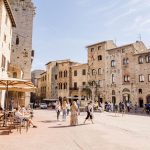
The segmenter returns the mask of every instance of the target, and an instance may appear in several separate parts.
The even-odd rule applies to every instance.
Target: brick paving
[[[8,135],[0,135],[0,150],[60,150],[150,150],[150,117],[148,116],[124,115],[123,118],[121,114],[116,116],[112,113],[94,113],[95,118],[93,125],[88,120],[86,125],[82,124],[85,117],[85,113],[81,113],[79,117],[79,126],[71,127],[69,125],[69,116],[66,122],[61,121],[57,122],[56,119],[56,115],[55,111],[47,110],[35,110],[35,115],[34,120],[39,128],[30,128],[27,134],[24,129],[21,135],[15,129],[12,134]]]

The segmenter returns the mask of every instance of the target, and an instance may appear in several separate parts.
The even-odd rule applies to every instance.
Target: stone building
[[[10,62],[11,48],[12,37],[12,33],[13,27],[16,27],[15,19],[14,18],[11,8],[8,1],[6,0],[0,0],[0,78],[3,78],[8,77],[8,70]],[[0,104],[3,108],[4,106],[5,91],[0,91]]]
[[[139,54],[134,54],[135,66],[134,64],[135,68],[135,82],[131,83],[134,85],[132,85],[133,89],[130,91],[133,92],[133,97],[139,106],[142,107],[145,105],[143,104],[150,103],[150,50],[145,51],[147,52],[137,53]]]
[[[45,99],[46,97],[47,89],[46,91],[47,87],[46,89],[47,85],[47,75],[46,71],[41,74],[40,83],[41,93],[40,91],[41,95],[41,99]]]
[[[88,49],[88,61],[89,69],[88,67],[89,72],[88,79],[91,83],[91,88],[93,95],[93,99],[97,98],[101,101],[109,101],[113,103],[118,103],[121,101],[130,101],[134,104],[137,103],[141,108],[146,103],[150,101],[150,92],[148,86],[149,88],[150,67],[149,62],[150,64],[150,52],[146,47],[142,41],[137,41],[134,43],[129,44],[117,47],[114,43],[109,41],[109,46],[110,47],[106,46],[107,41],[105,42],[99,42],[101,43],[91,45],[87,47]],[[98,47],[98,44],[102,44],[103,43],[105,49],[100,47],[102,47],[103,46]],[[101,52],[98,51],[100,50]]]
[[[66,97],[66,98],[70,97],[71,93],[70,94],[70,89],[72,86],[72,71],[71,73],[72,67],[75,63],[76,65],[76,63],[69,60],[65,60],[57,63],[58,71],[58,77],[57,81],[58,85],[58,96],[59,98],[63,98]]]
[[[114,103],[118,103],[121,101],[131,101],[134,105],[136,101],[137,103],[137,90],[139,81],[136,80],[136,75],[138,74],[140,74],[136,71],[139,65],[138,63],[137,65],[137,60],[135,56],[135,55],[139,54],[143,52],[147,52],[147,50],[143,42],[139,41],[136,41],[135,43],[124,45],[116,48],[110,49],[107,50],[107,57],[106,55],[107,63],[106,74],[105,78],[107,82],[106,83],[106,100]]]
[[[52,62],[48,62],[46,65],[47,79],[47,88],[46,86],[47,90],[46,97],[48,99],[57,99],[58,97],[58,92],[57,87],[58,89],[57,84],[58,72],[57,61],[50,61]]]
[[[88,72],[87,76],[89,84],[89,86],[92,92],[93,98],[92,96],[93,101],[95,98],[95,100],[99,99],[101,102],[105,100],[106,94],[105,90],[106,86],[105,75],[106,70],[104,70],[108,67],[106,67],[107,63],[106,58],[107,49],[115,48],[116,46],[113,41],[109,40],[111,41],[105,41],[89,45],[88,47],[87,45],[88,55]]]
[[[35,70],[31,72],[31,80],[34,85],[37,86],[37,79],[39,79],[40,78],[42,73],[46,71],[43,70]]]
[[[42,70],[35,70],[31,72],[31,80],[32,82],[35,86],[37,88],[35,93],[31,93],[31,102],[33,103],[37,102],[38,103],[40,101],[41,97],[40,98],[41,93],[39,93],[41,88],[41,84],[40,83],[42,82],[39,82],[41,77],[41,74],[46,71]]]
[[[105,41],[87,46],[88,54],[88,64],[82,64],[70,61],[71,60],[53,61],[46,64],[46,73],[42,74],[41,79],[41,92],[44,91],[47,99],[58,98],[79,99],[79,100],[88,98],[94,100],[92,101],[111,102],[117,104],[121,101],[131,101],[133,104],[138,103],[139,107],[143,107],[145,103],[149,103],[150,101],[150,50],[148,50],[142,41],[137,41],[133,43],[120,46],[116,46],[112,41]],[[87,90],[90,90],[92,96],[87,95]]]
[[[72,98],[73,98],[77,97],[76,98],[81,100],[82,99],[84,100],[87,95],[86,94],[84,91],[84,89],[88,83],[87,82],[88,65],[89,64],[75,64],[77,65],[73,65],[71,68],[72,80],[72,87],[70,87],[70,94]]]
[[[9,0],[14,16],[16,21],[17,27],[12,30],[12,36],[13,38],[11,52],[11,61],[10,59],[11,64],[18,66],[23,72],[22,78],[27,80],[31,80],[31,68],[34,55],[34,50],[32,50],[32,36],[33,20],[35,13],[35,8],[32,2],[32,0]],[[30,94],[26,92],[25,94],[25,98],[26,106],[30,101]],[[14,73],[16,73],[15,71]]]

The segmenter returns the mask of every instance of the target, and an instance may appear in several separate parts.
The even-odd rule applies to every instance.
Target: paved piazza
[[[121,114],[116,116],[112,113],[94,113],[95,119],[95,123],[91,124],[88,120],[86,125],[82,124],[85,117],[85,113],[82,113],[79,117],[79,126],[73,127],[68,126],[69,124],[69,117],[67,118],[67,122],[61,122],[63,121],[57,122],[56,119],[56,115],[55,111],[47,110],[36,110],[34,120],[38,126],[38,128],[30,128],[27,134],[24,129],[21,135],[15,129],[12,134],[8,135],[0,135],[0,150],[150,150],[150,117],[146,116],[126,115],[122,117]]]

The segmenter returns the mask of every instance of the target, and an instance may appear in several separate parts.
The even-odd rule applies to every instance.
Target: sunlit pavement
[[[148,116],[125,115],[122,117],[121,113],[116,116],[112,113],[94,113],[94,124],[87,120],[86,126],[82,124],[84,120],[86,114],[82,112],[79,118],[79,126],[69,127],[69,116],[66,122],[61,121],[57,122],[56,119],[56,112],[49,110],[36,110],[35,113],[34,122],[37,124],[38,128],[30,128],[27,134],[24,128],[21,134],[15,130],[14,130],[12,134],[8,135],[0,135],[0,150],[150,150],[150,117]]]

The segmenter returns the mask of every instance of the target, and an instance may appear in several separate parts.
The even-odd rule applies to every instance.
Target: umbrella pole
[[[19,102],[18,95],[18,91],[17,93],[17,109],[19,106]]]
[[[6,111],[8,108],[8,82],[7,80],[7,84],[6,95]]]
[[[6,126],[6,113],[8,102],[8,82],[7,80],[6,91],[5,103],[4,114],[4,119],[3,126]]]

